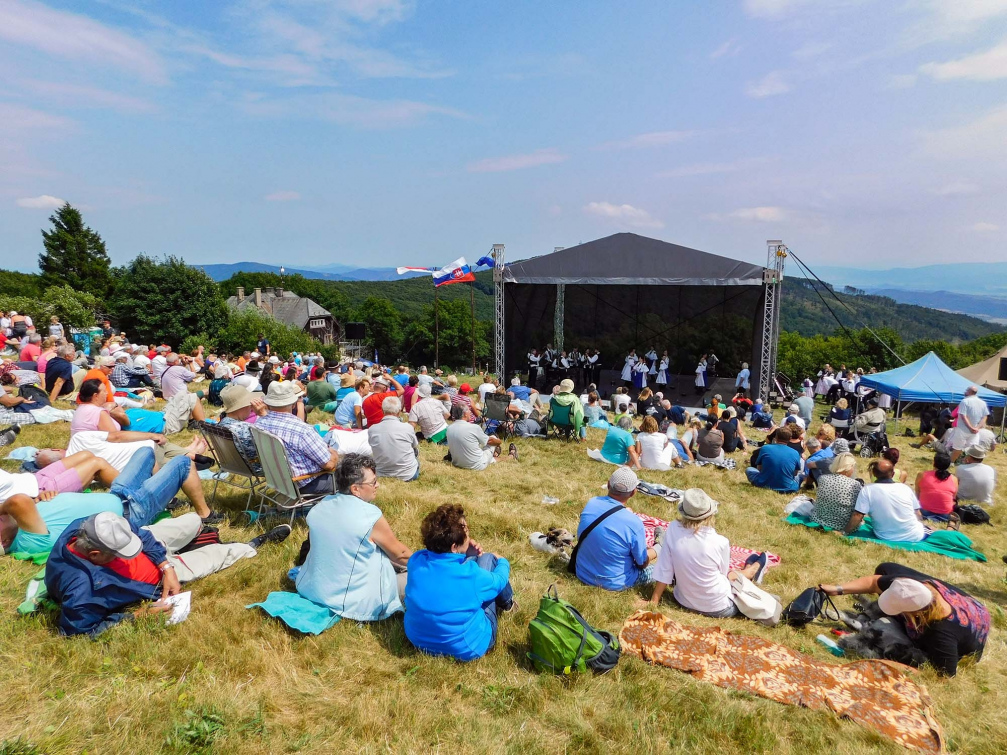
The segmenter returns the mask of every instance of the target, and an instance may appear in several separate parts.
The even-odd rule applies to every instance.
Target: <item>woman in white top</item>
[[[636,448],[642,468],[666,471],[673,465],[681,467],[683,463],[674,445],[670,443],[666,435],[659,432],[657,421],[653,416],[646,416],[641,425],[640,431],[637,435]]]
[[[636,363],[633,369],[633,386],[639,390],[645,388],[647,384],[648,367],[645,361],[641,360]]]
[[[660,363],[655,382],[659,385],[668,385],[668,372],[670,361],[667,350],[665,351],[660,359]]]
[[[633,370],[638,360],[638,358],[635,353],[635,349],[632,349],[625,359],[625,364],[621,374],[621,379],[626,387],[631,387],[633,380]]]
[[[694,453],[696,445],[698,444],[699,434],[704,425],[700,419],[693,417],[687,422],[685,431],[681,435],[680,441],[686,449]]]
[[[707,365],[705,355],[704,355],[699,362],[696,368],[695,373],[696,376],[695,381],[696,393],[700,394],[704,392],[706,387],[706,381],[705,376]]]
[[[741,576],[760,583],[767,561],[766,554],[753,555],[743,570],[735,571],[730,569],[730,544],[727,538],[717,533],[713,527],[719,504],[700,489],[687,489],[679,505],[679,519],[670,525],[663,539],[654,573],[655,586],[650,605],[656,607],[669,584],[675,583],[673,594],[677,603],[687,609],[714,618],[725,618],[740,615],[734,600],[731,582]]]
[[[645,356],[649,366],[649,375],[654,376],[657,372],[657,354],[655,349],[652,346]]]

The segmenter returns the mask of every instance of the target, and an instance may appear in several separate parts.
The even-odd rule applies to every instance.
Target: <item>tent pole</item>
[[[895,421],[895,430],[897,434],[898,428],[899,420],[901,412],[901,402],[900,398],[897,402]]]
[[[1003,438],[1005,425],[1005,421],[1007,421],[1007,404],[1002,409],[1001,430],[998,442]],[[1007,445],[1004,445],[1004,452],[1007,452]]]

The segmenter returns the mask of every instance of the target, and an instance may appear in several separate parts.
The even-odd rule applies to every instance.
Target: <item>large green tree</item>
[[[115,269],[115,289],[110,302],[112,312],[130,336],[146,343],[163,341],[176,347],[189,336],[201,333],[217,334],[226,327],[228,319],[227,307],[216,283],[200,269],[188,266],[182,259],[171,257],[159,260],[140,254],[127,267]]]
[[[42,289],[52,286],[68,285],[75,290],[89,293],[104,301],[111,289],[110,262],[104,242],[99,234],[84,224],[80,211],[66,203],[50,217],[51,229],[42,231],[44,250],[39,256],[39,265],[42,276]]]
[[[378,351],[381,362],[389,363],[400,358],[402,350],[403,321],[401,315],[387,298],[369,297],[356,309],[355,316],[357,320],[364,323],[366,328],[366,341]]]

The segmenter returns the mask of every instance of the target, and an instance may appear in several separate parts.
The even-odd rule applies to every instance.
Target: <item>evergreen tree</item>
[[[80,211],[66,203],[51,216],[52,230],[42,230],[44,250],[39,257],[39,266],[42,274],[41,287],[67,285],[75,290],[89,293],[104,301],[111,289],[110,262],[104,243],[100,235],[84,224]]]

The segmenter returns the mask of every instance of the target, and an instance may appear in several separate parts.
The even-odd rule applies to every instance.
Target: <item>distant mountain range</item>
[[[306,278],[341,281],[387,281],[423,275],[422,273],[408,273],[399,277],[395,268],[358,268],[346,265],[335,264],[325,266],[296,268],[284,267],[285,274],[293,275],[298,274]],[[239,272],[258,272],[279,274],[280,270],[279,266],[255,262],[239,262],[227,264],[212,264],[199,266],[215,281],[220,282]]]

